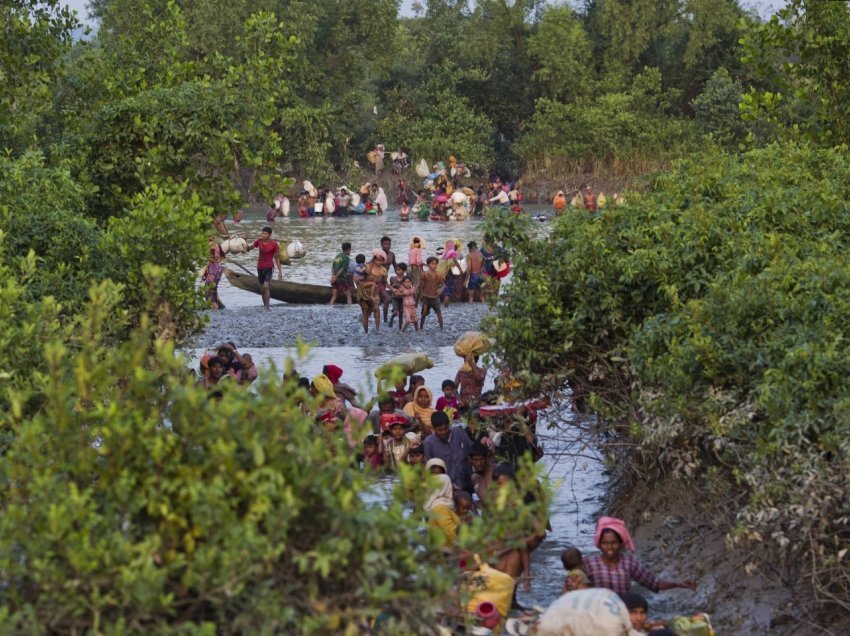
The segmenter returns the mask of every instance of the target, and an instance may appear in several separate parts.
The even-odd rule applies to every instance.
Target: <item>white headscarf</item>
[[[439,505],[445,505],[451,508],[453,505],[453,488],[451,480],[447,474],[440,474],[434,476],[438,481],[438,486],[430,495],[425,504],[425,510],[429,512]]]

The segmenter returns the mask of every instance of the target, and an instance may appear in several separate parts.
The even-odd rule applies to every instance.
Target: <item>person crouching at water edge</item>
[[[258,278],[262,292],[263,304],[266,309],[269,309],[270,299],[270,285],[272,278],[275,265],[278,271],[278,279],[282,281],[283,277],[280,260],[280,250],[279,245],[276,240],[271,239],[272,228],[267,226],[262,229],[261,238],[256,240],[249,246],[248,251],[258,247],[259,255],[257,265]]]

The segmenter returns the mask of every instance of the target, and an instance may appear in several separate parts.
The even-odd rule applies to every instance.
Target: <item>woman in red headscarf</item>
[[[594,542],[601,552],[583,559],[584,566],[593,587],[603,587],[622,595],[630,592],[631,581],[634,580],[644,587],[654,592],[676,588],[684,588],[695,590],[697,585],[694,580],[675,582],[660,579],[641,564],[633,554],[635,546],[623,520],[610,517],[601,517],[597,523]],[[624,548],[629,552],[624,552]]]
[[[334,391],[337,397],[348,403],[352,406],[359,408],[355,389],[349,385],[340,381],[344,371],[339,367],[335,365],[324,365],[322,373],[330,379],[333,384]]]

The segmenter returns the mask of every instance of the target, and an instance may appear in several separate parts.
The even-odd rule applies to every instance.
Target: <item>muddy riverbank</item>
[[[790,634],[831,633],[808,630],[803,618],[795,616],[794,599],[776,571],[746,569],[748,555],[725,545],[725,530],[709,510],[699,506],[700,493],[668,484],[610,494],[607,468],[581,431],[593,417],[575,414],[564,397],[542,414],[539,431],[546,453],[540,464],[555,488],[551,512],[552,531],[532,557],[533,591],[519,594],[521,604],[546,606],[559,595],[564,573],[558,556],[567,545],[576,545],[586,554],[592,553],[594,520],[602,513],[622,516],[634,531],[639,558],[661,577],[675,579],[691,577],[699,580],[698,592],[679,590],[648,595],[652,615],[664,617],[707,610],[722,634]],[[424,331],[401,333],[382,324],[380,331],[363,332],[358,305],[290,305],[273,301],[270,310],[263,309],[260,296],[234,288],[222,280],[220,292],[227,309],[207,312],[209,322],[187,351],[196,363],[203,351],[232,340],[242,352],[251,353],[263,373],[280,373],[299,340],[313,344],[307,357],[295,361],[299,373],[310,376],[320,372],[323,364],[334,363],[345,369],[345,380],[371,398],[375,390],[373,371],[384,360],[404,351],[425,351],[434,358],[435,367],[424,372],[427,386],[437,388],[443,379],[453,378],[460,362],[451,349],[459,334],[476,329],[490,310],[486,304],[452,304],[444,310],[445,330],[440,330],[433,315],[428,318]],[[391,238],[400,261],[406,259],[408,241],[414,234],[426,239],[428,254],[450,237],[464,242],[483,238],[479,220],[447,223],[401,223],[392,210],[380,217],[281,219],[274,221],[275,237],[301,240],[307,248],[307,257],[283,269],[286,279],[325,285],[332,259],[344,239],[353,242],[353,253],[367,253],[385,235]],[[252,211],[241,224],[230,224],[231,232],[251,238],[266,223],[261,211]],[[229,266],[253,269],[257,254],[236,256]]]
[[[260,296],[253,295],[255,304],[207,312],[209,321],[204,331],[191,342],[193,347],[212,347],[222,342],[233,341],[241,347],[292,347],[300,339],[317,347],[330,348],[341,346],[385,349],[390,351],[450,346],[466,331],[478,329],[482,318],[488,311],[486,304],[453,304],[443,310],[445,328],[440,330],[433,312],[427,319],[424,329],[418,333],[411,328],[402,333],[395,322],[393,328],[383,323],[378,331],[370,320],[370,333],[364,333],[361,323],[361,312],[358,305],[291,305],[273,302],[269,310],[262,308]]]

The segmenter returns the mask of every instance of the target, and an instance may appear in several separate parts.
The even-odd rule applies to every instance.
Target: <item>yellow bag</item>
[[[454,352],[459,356],[465,359],[460,371],[470,371],[471,367],[468,362],[467,359],[489,351],[492,345],[492,340],[480,332],[474,331],[470,331],[460,336],[454,345]]]
[[[597,208],[604,208],[607,203],[607,199],[604,194],[605,193],[600,193],[597,198]]]
[[[580,194],[576,194],[574,198],[571,201],[571,206],[575,208],[582,208],[583,206],[583,200]]]
[[[486,601],[493,603],[503,618],[508,616],[516,582],[514,578],[507,574],[499,571],[486,564],[480,564],[480,558],[475,554],[475,561],[481,565],[477,571],[469,573],[469,584],[470,598],[467,605],[467,611],[474,614],[479,604]]]

